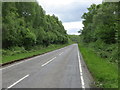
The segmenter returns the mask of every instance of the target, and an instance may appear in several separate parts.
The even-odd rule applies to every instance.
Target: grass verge
[[[64,47],[68,45],[71,45],[69,44],[65,44],[63,45],[51,45],[45,48],[39,49],[41,50],[36,50],[22,53],[20,53],[12,55],[6,55],[2,56],[2,59],[0,61],[1,63],[0,64],[4,64],[9,62],[18,60],[30,57],[37,55],[38,55],[48,52],[58,49]]]
[[[93,53],[93,49],[92,51],[91,48],[86,47],[81,44],[79,44],[79,46],[80,52],[81,52],[84,59],[88,67],[88,68],[90,71],[95,81],[97,87],[108,88],[118,88],[118,68],[116,64],[111,64],[113,63],[107,62],[109,61],[98,56],[97,57],[97,53],[96,55],[94,51]]]

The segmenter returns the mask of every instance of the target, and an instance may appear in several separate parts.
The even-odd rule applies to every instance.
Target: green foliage
[[[31,57],[42,54],[48,52],[61,48],[66,46],[70,44],[64,44],[60,45],[56,44],[52,44],[50,45],[47,47],[46,47],[42,45],[33,46],[30,50],[29,48],[29,52],[27,49],[26,51],[24,47],[11,47],[8,51],[8,49],[5,50],[4,48],[2,51],[3,56],[1,60],[0,58],[0,64],[6,63],[17,60]]]
[[[23,45],[28,48],[29,46],[33,46],[36,42],[36,38],[35,34],[31,32],[27,32],[27,33],[24,38],[23,41]]]
[[[118,14],[119,12],[118,7],[118,3],[109,2],[109,3],[104,2],[104,3],[97,5],[94,4],[92,5],[88,8],[88,12],[86,13],[84,13],[83,17],[82,15],[84,27],[80,36],[81,40],[81,44],[85,44],[83,45],[79,45],[79,47],[82,53],[83,57],[85,61],[96,82],[97,87],[108,88],[118,88],[118,70],[117,66],[119,61],[119,53],[120,53],[118,49],[119,37],[118,31],[120,26],[118,22],[119,20]]]
[[[39,6],[37,2],[3,2],[2,5],[2,15],[3,13],[2,21],[3,25],[2,32],[2,38],[3,48],[8,48],[16,46],[25,47],[25,49],[28,49],[34,46],[38,45],[42,45],[47,46],[51,44],[64,44],[68,42],[68,38],[66,32],[66,31],[63,26],[61,21],[59,21],[58,17],[54,16],[56,15],[49,16],[51,15],[46,15],[45,12],[41,6]]]
[[[79,35],[69,35],[69,37],[72,41],[76,43],[80,43],[80,39],[81,39]]]
[[[24,47],[20,47],[16,46],[17,47],[12,47],[8,49],[2,49],[2,54],[3,58],[5,56],[12,56],[16,54],[23,53],[27,52]]]
[[[103,58],[107,58],[110,62],[117,62],[118,64],[118,43],[117,45],[118,41],[118,30],[119,26],[117,21],[118,19],[118,12],[119,14],[118,7],[118,3],[109,2],[109,3],[104,2],[104,3],[97,5],[94,4],[92,5],[88,8],[88,12],[83,14],[82,18],[85,20],[83,21],[84,27],[82,31],[81,36],[82,41],[88,45],[90,47],[94,48],[95,52],[100,56]]]
[[[97,41],[95,40],[101,39],[103,41],[105,42],[103,43],[110,44],[116,43],[115,35],[117,30],[116,31],[117,26],[116,25],[117,15],[118,11],[117,10],[118,6],[117,3],[102,3],[104,4],[96,5],[94,4],[89,8],[88,9],[89,12],[87,13],[83,13],[85,14],[81,17],[84,19],[83,23],[85,27],[84,28],[82,32],[84,42],[88,42],[86,43]]]
[[[114,64],[116,63],[111,64],[105,59],[97,56],[96,53],[95,53],[93,48],[86,47],[86,46],[81,43],[80,45],[79,43],[79,47],[83,57],[88,67],[88,68],[93,76],[94,77],[96,86],[102,88],[118,88],[118,69],[117,65]]]
[[[46,34],[43,28],[42,27],[38,27],[40,28],[36,29],[35,33],[37,38],[37,44],[43,44],[43,40],[45,40],[45,36]]]

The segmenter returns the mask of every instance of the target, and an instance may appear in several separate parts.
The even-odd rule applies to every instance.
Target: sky
[[[46,14],[48,14],[53,15],[53,14],[59,18],[59,20],[61,20],[63,24],[63,25],[65,28],[66,31],[67,29],[67,34],[75,35],[79,35],[78,31],[84,27],[84,24],[83,26],[81,17],[86,11],[87,13],[87,8],[90,7],[91,4],[101,4],[102,2],[102,0],[37,0],[39,4],[40,5],[41,5],[46,12]]]

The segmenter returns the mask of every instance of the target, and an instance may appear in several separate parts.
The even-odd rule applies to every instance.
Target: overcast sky
[[[79,35],[78,31],[81,29],[82,29],[83,26],[81,17],[86,11],[87,13],[87,9],[91,4],[95,3],[93,4],[101,4],[102,2],[102,0],[37,0],[38,2],[43,8],[46,12],[46,14],[48,14],[53,15],[53,14],[59,18],[59,20],[61,20],[62,21],[64,26],[67,31],[68,34],[72,34]]]

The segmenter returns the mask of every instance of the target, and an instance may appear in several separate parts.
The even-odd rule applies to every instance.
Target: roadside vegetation
[[[0,52],[2,52],[2,57],[3,55],[2,62],[4,63],[19,59],[24,58],[38,54],[44,53],[64,46],[69,44],[70,42],[68,41],[70,41],[62,23],[55,15],[49,16],[51,15],[46,15],[46,14],[42,7],[36,2],[3,2],[2,5],[2,49]]]
[[[103,2],[102,4],[96,5],[95,4],[91,5],[88,9],[88,12],[83,14],[83,17],[82,15],[84,27],[82,31],[80,31],[81,33],[80,37],[81,39],[81,43],[79,46],[85,60],[87,64],[89,69],[94,77],[96,81],[96,85],[99,87],[108,88],[118,88],[118,63],[119,61],[118,56],[120,56],[120,52],[118,49],[119,39],[118,39],[120,36],[118,36],[118,30],[120,29],[118,23],[118,22],[120,19],[118,16],[118,3],[108,2],[110,3]]]
[[[118,50],[118,46],[120,45],[120,37],[118,33],[120,29],[120,27],[119,23],[120,17],[118,16],[119,12],[118,7],[119,6],[117,2],[103,2],[102,4],[96,5],[95,4],[91,5],[88,9],[88,12],[83,14],[82,19],[83,17],[83,25],[84,25],[83,29],[79,31],[81,35],[77,36],[73,35],[74,36],[70,36],[74,42],[75,42],[79,43],[79,47],[85,61],[87,65],[95,80],[96,84],[97,87],[110,88],[118,88],[118,68],[119,62],[120,50]],[[76,40],[77,38],[77,42]]]
[[[108,59],[103,58],[99,56],[94,52],[96,51],[93,51],[93,48],[87,47],[85,45],[81,44],[79,44],[79,47],[83,57],[88,67],[88,68],[92,75],[95,81],[95,83],[96,87],[109,88],[118,88],[118,68],[116,64],[117,63],[110,63],[108,60]]]
[[[18,60],[28,58],[39,55],[44,54],[44,53],[52,51],[66,46],[71,44],[73,43],[68,43],[70,44],[58,44],[60,45],[56,44],[52,44],[47,47],[41,46],[35,46],[31,48],[33,49],[29,50],[29,51],[24,49],[24,47],[16,47],[6,50],[1,51],[3,52],[3,54],[2,61],[0,61],[1,63],[0,64],[4,64],[9,62]]]
[[[83,30],[78,31],[81,33],[80,36],[72,35],[67,35],[66,31],[63,26],[61,21],[54,15],[51,16],[46,14],[42,7],[36,2],[3,2],[2,5],[2,49],[0,50],[0,54],[2,51],[2,60],[0,60],[0,64],[1,64],[24,58],[30,57],[54,50],[68,45],[72,43],[71,40],[75,42],[79,43],[79,47],[85,61],[89,69],[95,80],[95,83],[97,87],[108,88],[118,88],[118,66],[119,60],[118,56],[120,56],[120,50],[118,50],[118,45],[120,45],[120,37],[118,33],[118,30],[120,30],[120,25],[118,24],[120,20],[118,16],[119,12],[118,7],[118,3],[104,3],[97,5],[93,4],[88,8],[88,12],[83,14],[82,19],[83,17],[83,26],[84,24]]]

